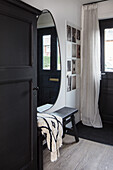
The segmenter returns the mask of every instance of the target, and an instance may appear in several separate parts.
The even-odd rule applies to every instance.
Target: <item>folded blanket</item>
[[[62,118],[58,116],[54,116],[54,114],[52,115],[45,113],[37,113],[37,119],[38,127],[40,127],[42,131],[42,134],[46,134],[47,137],[46,138],[48,149],[50,150],[51,154],[51,160],[52,162],[56,161],[59,156],[60,156],[59,151],[59,149],[62,145],[62,137],[63,133]]]

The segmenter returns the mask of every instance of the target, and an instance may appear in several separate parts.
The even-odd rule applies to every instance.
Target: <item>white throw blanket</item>
[[[51,160],[52,162],[56,161],[59,156],[60,156],[59,149],[62,145],[62,137],[63,133],[62,118],[58,116],[51,115],[46,113],[37,113],[37,119],[38,127],[40,127],[42,131],[42,134],[46,134],[47,137],[46,138],[48,149],[50,150],[51,154]]]

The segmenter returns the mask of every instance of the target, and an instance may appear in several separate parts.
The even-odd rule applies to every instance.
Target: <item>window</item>
[[[51,35],[44,35],[43,38],[43,58],[42,56],[43,64],[43,70],[50,70],[51,68],[50,69],[51,65],[50,62],[51,64]]]
[[[105,36],[104,42],[105,54],[104,58],[105,56],[104,61],[105,59],[105,69],[104,67],[105,72],[113,72],[113,28],[108,28],[104,30],[104,38]]]
[[[101,72],[104,72],[102,73],[106,72],[113,73],[113,19],[107,19],[103,20],[100,20],[99,23],[100,27],[100,31],[101,47]]]

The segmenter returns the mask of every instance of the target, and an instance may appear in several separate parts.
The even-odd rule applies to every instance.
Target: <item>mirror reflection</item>
[[[42,112],[48,109],[53,106],[57,99],[59,93],[61,76],[61,66],[59,42],[57,32],[55,23],[53,18],[51,14],[48,10],[43,10],[41,15],[39,17],[37,23],[37,40],[38,48],[37,46],[38,52],[37,58],[38,57],[37,63],[38,65],[38,81],[37,81],[39,89],[38,95],[37,106],[38,104],[37,110],[38,112]]]

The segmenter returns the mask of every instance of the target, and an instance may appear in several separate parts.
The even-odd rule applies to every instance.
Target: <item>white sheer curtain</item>
[[[98,105],[99,94],[100,82],[100,41],[99,32],[98,13],[97,4],[92,4],[94,5],[89,5],[83,6],[82,13],[82,55],[81,60],[82,64],[81,79],[81,112],[82,120],[83,124],[90,126],[96,127],[98,128],[102,127],[102,124],[99,112]]]

